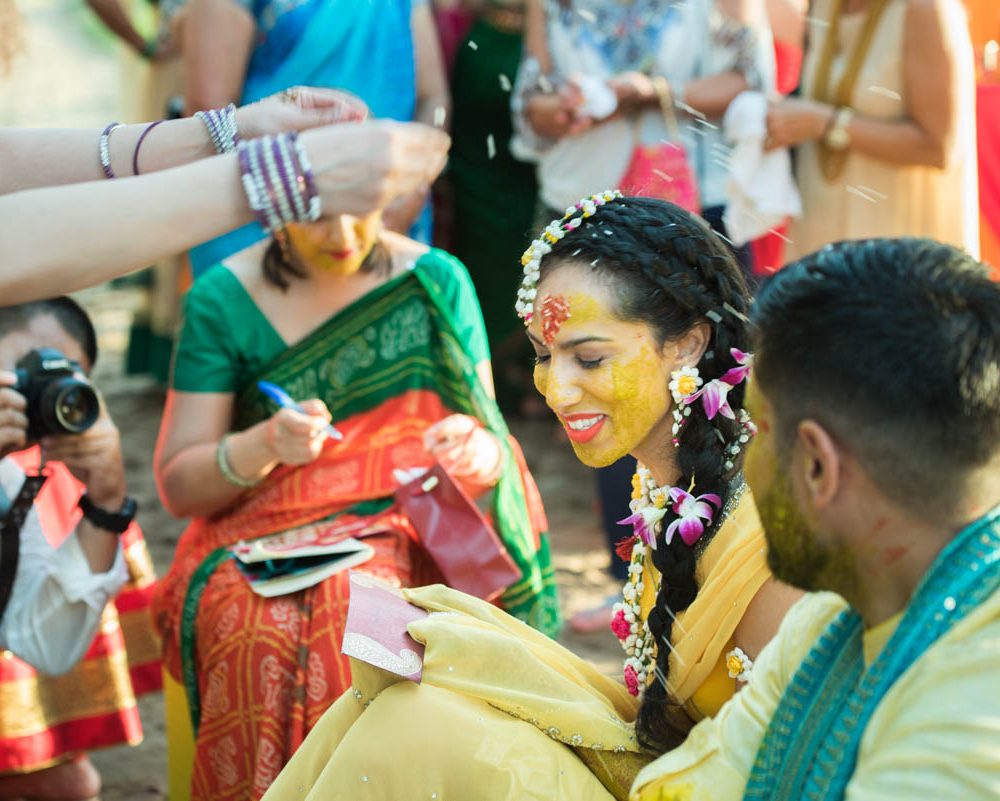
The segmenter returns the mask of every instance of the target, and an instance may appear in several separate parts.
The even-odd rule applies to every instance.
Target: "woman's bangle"
[[[136,176],[140,175],[138,164],[139,152],[145,138],[157,125],[161,124],[165,120],[159,120],[149,124],[142,132],[139,137],[135,146],[133,156],[132,163],[133,175]]]
[[[252,479],[246,479],[238,475],[233,469],[229,460],[227,444],[231,434],[226,434],[220,440],[216,449],[216,461],[220,472],[224,479],[231,484],[246,489],[258,486],[264,479],[260,477]]]
[[[240,140],[235,115],[236,109],[235,104],[231,103],[222,109],[215,109],[195,112],[194,117],[200,120],[205,125],[214,148],[218,154],[223,154],[233,152]]]
[[[106,179],[112,179],[116,177],[111,167],[110,150],[110,136],[113,131],[122,126],[117,122],[112,122],[102,132],[99,139],[99,161]]]
[[[239,142],[237,149],[242,185],[249,204],[261,226],[275,233],[282,230],[288,223],[316,221],[321,213],[321,203],[311,167],[305,150],[298,141],[295,133],[291,132]]]

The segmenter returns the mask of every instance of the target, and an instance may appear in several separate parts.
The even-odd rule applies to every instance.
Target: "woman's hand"
[[[607,84],[615,93],[619,108],[625,111],[633,110],[658,103],[658,95],[653,79],[648,75],[635,71],[617,74],[608,79]]]
[[[497,438],[489,432],[474,418],[468,415],[454,414],[434,424],[425,432],[424,439],[425,447],[441,464],[448,473],[460,481],[474,496],[496,484],[501,470],[503,454]]]
[[[289,131],[301,131],[334,123],[362,121],[368,117],[368,108],[361,99],[345,91],[297,86],[258,101],[236,110],[236,122],[241,138],[247,139]]]
[[[413,192],[395,199],[383,210],[382,221],[384,228],[401,234],[406,235],[420,215],[429,197],[429,191],[422,187]]]
[[[85,485],[88,496],[99,507],[112,510],[120,508],[125,499],[126,485],[125,469],[121,448],[119,431],[111,419],[102,400],[100,415],[92,426],[80,434],[63,434],[46,436],[40,441],[43,460],[62,462],[79,482]]]
[[[558,93],[536,95],[529,99],[525,107],[525,116],[529,124],[536,134],[542,137],[558,140],[568,136],[578,135],[590,128],[593,122],[589,116],[581,116],[577,113],[583,100],[582,94],[575,86],[568,86]]]
[[[288,465],[303,465],[314,461],[320,454],[327,438],[326,426],[331,422],[331,416],[326,406],[321,400],[314,399],[301,402],[302,412],[289,408],[282,408],[269,419],[264,428],[264,436],[267,447],[277,462]]]
[[[429,186],[445,166],[450,139],[443,131],[422,124],[377,120],[358,125],[326,127],[305,132],[300,140],[307,150],[321,198],[324,216],[351,215],[362,216],[384,208],[396,198],[428,190]]]
[[[835,108],[830,105],[803,98],[786,98],[780,102],[769,106],[767,117],[767,137],[764,144],[766,150],[795,146],[803,142],[822,138],[835,113]]]

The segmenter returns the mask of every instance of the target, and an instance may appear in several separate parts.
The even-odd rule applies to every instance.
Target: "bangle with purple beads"
[[[222,109],[213,109],[195,112],[194,116],[206,126],[211,141],[217,153],[222,154],[234,151],[240,140],[235,117],[236,106],[231,103]]]
[[[292,132],[288,134],[298,165],[297,179],[300,183],[300,190],[307,202],[307,220],[314,221],[319,219],[321,212],[321,202],[309,159],[305,149],[299,142],[297,133]]]
[[[283,220],[297,219],[299,216],[293,208],[294,201],[284,173],[283,164],[275,158],[275,140],[264,141],[260,150],[261,159],[265,169],[265,175],[271,186],[271,196],[274,200],[280,216]]]
[[[286,137],[275,137],[272,141],[273,155],[278,165],[283,187],[294,207],[296,219],[306,219],[308,211],[303,196],[294,177],[293,157]]]
[[[287,223],[315,221],[320,216],[320,202],[311,170],[304,149],[298,144],[294,132],[240,142],[237,148],[241,173],[241,181],[249,203],[261,225],[273,232],[279,232]]]
[[[269,224],[264,211],[266,201],[259,189],[258,183],[254,178],[249,155],[251,143],[240,143],[237,149],[238,158],[241,176],[241,183],[251,209],[262,226],[266,228]]]
[[[263,143],[258,141],[253,144],[248,150],[251,171],[260,193],[264,201],[262,209],[262,214],[264,221],[264,227],[272,231],[277,231],[283,227],[283,220],[280,213],[273,188],[270,184],[263,163],[262,155]]]

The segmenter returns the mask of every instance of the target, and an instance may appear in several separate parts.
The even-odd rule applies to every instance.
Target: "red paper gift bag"
[[[491,525],[470,497],[438,463],[426,473],[396,491],[396,500],[416,529],[424,546],[436,563],[450,587],[486,600],[493,600],[504,590],[520,578],[520,571]]]

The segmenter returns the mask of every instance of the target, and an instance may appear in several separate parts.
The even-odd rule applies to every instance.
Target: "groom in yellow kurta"
[[[753,668],[750,682],[714,718],[699,723],[682,746],[645,767],[633,787],[632,798],[644,801],[787,801],[807,799],[975,801],[1000,798],[1000,289],[968,255],[927,240],[876,240],[834,245],[783,270],[766,285],[756,301],[755,414],[761,433],[747,460],[748,479],[757,496],[775,576],[813,592],[793,608]]]

